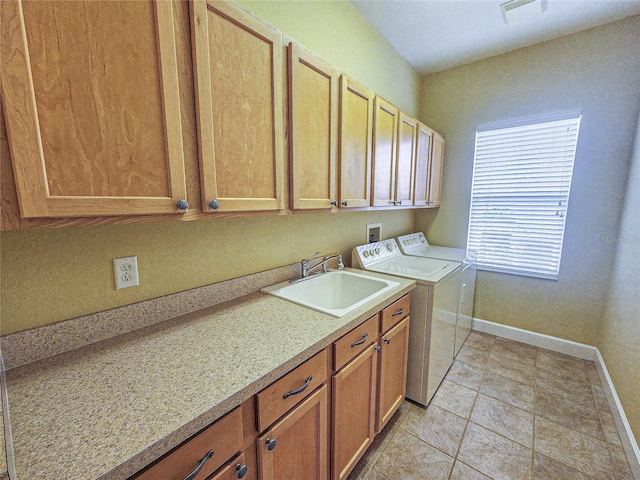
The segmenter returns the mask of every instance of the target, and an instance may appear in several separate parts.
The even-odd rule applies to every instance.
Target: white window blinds
[[[566,216],[577,140],[581,116],[580,112],[566,112],[542,118],[516,120],[508,124],[494,124],[479,126],[476,135],[475,157],[467,248],[477,251],[479,269],[553,279],[558,279]]]

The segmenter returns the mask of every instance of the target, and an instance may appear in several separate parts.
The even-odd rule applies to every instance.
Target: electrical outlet
[[[117,258],[113,259],[114,276],[116,289],[120,289],[132,287],[139,285],[139,280],[137,260],[137,256],[130,256],[132,257]]]
[[[375,224],[369,224],[366,226],[367,232],[367,243],[377,242],[381,240],[381,235],[382,223],[377,223]]]

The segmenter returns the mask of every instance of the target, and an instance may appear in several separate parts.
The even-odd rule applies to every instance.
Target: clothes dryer
[[[430,245],[422,231],[397,237],[397,242],[401,250],[406,255],[462,262],[462,266],[461,283],[460,283],[456,329],[455,350],[454,354],[457,355],[472,329],[473,310],[477,265],[477,257],[476,252],[458,248]]]
[[[411,293],[409,340],[409,350],[406,397],[420,404],[427,406],[451,365],[454,357],[456,320],[461,269],[461,262],[408,256],[403,255],[394,238],[355,247],[352,251],[352,267],[398,276],[415,280],[417,285]]]

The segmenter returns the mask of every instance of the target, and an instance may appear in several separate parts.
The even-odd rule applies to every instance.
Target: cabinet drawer
[[[132,478],[136,480],[182,480],[195,470],[210,450],[215,453],[207,460],[194,480],[204,480],[237,453],[242,450],[242,418],[241,407],[236,409],[195,435],[139,474]]]
[[[347,362],[363,351],[371,344],[376,341],[378,332],[378,320],[379,314],[376,314],[354,329],[333,343],[333,367],[335,372],[343,367]]]
[[[326,381],[327,375],[327,355],[325,349],[287,374],[256,395],[257,401],[258,431],[262,431],[268,427],[281,416],[316,389],[320,385]]]
[[[382,310],[380,328],[382,334],[392,327],[409,314],[410,308],[410,295],[406,295],[395,302]]]

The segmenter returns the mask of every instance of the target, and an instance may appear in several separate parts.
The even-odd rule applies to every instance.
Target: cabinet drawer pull
[[[268,452],[269,451],[271,451],[275,449],[277,445],[277,443],[276,439],[273,439],[267,438],[265,443],[266,443]]]
[[[354,346],[362,345],[366,341],[368,337],[368,333],[365,333],[362,339],[351,344],[351,348],[356,347]]]
[[[384,341],[386,344],[390,344],[391,343],[391,339],[385,338]]]
[[[403,314],[404,310],[404,309],[402,306],[401,308],[392,314],[393,317],[398,316]]]
[[[283,395],[283,399],[287,399],[290,396],[296,395],[301,393],[304,392],[309,385],[313,378],[312,374],[306,380],[303,386],[296,390],[293,390],[288,392]]]
[[[183,480],[192,480],[197,477],[197,476],[200,472],[204,466],[205,463],[214,455],[214,451],[210,450],[200,461],[200,462],[194,471],[184,478]]]
[[[239,480],[240,479],[244,478],[248,470],[248,469],[247,465],[242,465],[238,464],[236,467],[236,476]]]

